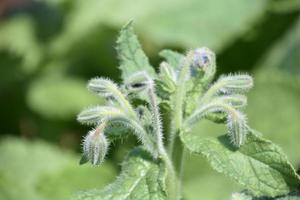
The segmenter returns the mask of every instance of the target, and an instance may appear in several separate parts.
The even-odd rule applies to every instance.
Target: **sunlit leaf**
[[[300,184],[300,179],[280,148],[271,142],[260,137],[249,131],[246,143],[238,149],[234,148],[230,143],[227,136],[222,136],[217,139],[211,138],[202,139],[200,134],[196,134],[186,133],[181,135],[182,141],[191,152],[203,154],[208,160],[212,167],[217,171],[235,180],[250,191],[255,195],[275,196],[285,194],[297,188]]]

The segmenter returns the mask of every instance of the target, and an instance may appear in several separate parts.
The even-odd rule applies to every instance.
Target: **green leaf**
[[[180,136],[185,145],[191,152],[203,154],[208,160],[212,167],[217,171],[226,175],[235,180],[249,190],[255,195],[275,196],[285,194],[297,188],[300,183],[300,179],[280,148],[271,142],[259,137],[250,131],[248,134],[247,141],[241,148],[237,149],[232,147],[227,136],[222,136],[217,139],[213,138],[202,138],[198,135],[187,133]]]
[[[104,0],[100,1],[94,0],[76,1],[73,9],[67,19],[67,26],[64,38],[80,41],[83,38],[88,37],[90,33],[100,28],[105,28],[104,24],[109,27],[117,27],[122,25],[130,19],[136,19],[136,25],[138,32],[151,41],[147,44],[154,45],[169,45],[190,48],[201,46],[207,46],[219,52],[223,48],[234,40],[253,27],[258,21],[266,10],[268,4],[268,0],[229,0],[225,1],[219,0],[212,0],[208,1],[202,0],[188,0],[184,1],[178,0],[154,0],[150,1],[146,0],[141,0],[137,2],[129,0]]]
[[[51,75],[48,74],[48,76],[43,76],[36,80],[32,83],[27,94],[27,101],[31,109],[43,116],[47,118],[51,118],[66,119],[73,118],[82,108],[90,106],[97,103],[101,103],[102,99],[95,96],[87,91],[85,81],[75,78],[59,76]]]
[[[274,198],[277,200],[300,200],[300,196],[290,195],[287,196],[278,198]]]
[[[163,50],[158,54],[162,57],[165,58],[168,63],[173,67],[174,67],[174,69],[178,70],[180,69],[180,65],[182,60],[184,57],[185,56],[177,52],[170,50],[166,49],[168,50]]]
[[[75,199],[78,200],[121,200],[125,199],[140,200],[148,199],[155,200],[161,200],[166,198],[165,187],[165,179],[166,175],[165,166],[161,163],[156,162],[151,159],[149,154],[145,151],[140,148],[135,148],[129,155],[127,159],[123,164],[122,171],[120,175],[116,180],[116,181],[106,187],[102,190],[95,190],[84,192],[78,193]]]
[[[104,186],[112,180],[116,173],[112,165],[108,162],[104,163],[101,167],[96,168],[88,165],[84,166],[78,166],[78,156],[66,151],[61,150],[55,146],[41,141],[37,141],[31,142],[24,140],[13,138],[4,138],[0,143],[0,199],[13,200],[65,200],[79,189],[85,189]]]
[[[265,197],[256,197],[250,196],[247,192],[245,193],[233,193],[232,196],[231,200],[300,200],[300,198],[299,194],[295,193],[293,193],[285,195],[280,195],[282,196],[272,198],[264,196]]]
[[[233,191],[239,191],[243,189],[237,185],[234,181],[229,181],[228,178],[219,174],[209,166],[209,164],[205,158],[196,154],[189,154],[189,153],[185,156],[184,169],[184,179],[183,183],[184,187],[183,186],[184,195],[185,199],[190,200],[199,200],[199,194],[201,194],[201,199],[210,200],[230,199],[230,197]]]
[[[293,165],[299,166],[300,162],[300,158],[297,154],[299,147],[300,133],[299,135],[300,125],[299,121],[300,115],[300,103],[299,105],[300,97],[300,80],[291,75],[288,75],[275,70],[260,70],[254,75],[255,85],[252,91],[250,91],[248,99],[249,104],[246,110],[247,111],[249,124],[264,133],[264,137],[272,141],[281,146],[284,151]]]
[[[130,22],[121,29],[120,35],[117,41],[117,50],[119,58],[121,63],[120,68],[122,72],[122,77],[124,81],[125,79],[131,75],[136,72],[141,71],[145,71],[149,73],[149,75],[154,75],[154,70],[150,64],[148,59],[144,52],[143,51],[139,42],[136,35],[134,34],[132,22]]]
[[[38,67],[38,65],[41,61],[43,57],[43,53],[44,49],[42,47],[38,42],[38,40],[35,36],[34,23],[30,17],[26,16],[20,17],[14,17],[9,20],[1,22],[0,27],[0,50],[5,50],[13,54],[14,56],[22,58],[22,62],[21,66],[23,71],[29,74],[35,71]]]

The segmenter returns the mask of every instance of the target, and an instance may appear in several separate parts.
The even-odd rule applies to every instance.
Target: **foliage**
[[[78,157],[68,152],[63,151],[52,145],[38,141],[35,142],[21,141],[14,138],[7,138],[1,141],[0,152],[0,178],[0,199],[4,199],[45,200],[55,199],[59,200],[68,199],[75,192],[79,189],[94,187],[96,184],[100,187],[105,185],[112,179],[115,174],[109,163],[105,163],[101,168],[94,168],[88,167],[80,168],[76,165]]]

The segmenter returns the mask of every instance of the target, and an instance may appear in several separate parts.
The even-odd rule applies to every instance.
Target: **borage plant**
[[[170,50],[164,50],[159,54],[166,60],[160,64],[158,73],[152,68],[137,39],[133,32],[132,24],[130,23],[122,29],[117,42],[117,49],[120,61],[123,83],[119,85],[106,78],[95,78],[89,81],[88,90],[106,98],[106,105],[97,106],[82,111],[78,116],[78,121],[85,124],[93,125],[93,129],[86,136],[83,143],[83,154],[80,164],[89,162],[94,165],[100,165],[104,160],[111,140],[131,134],[135,135],[141,144],[130,152],[123,164],[121,173],[115,181],[102,190],[95,190],[78,193],[75,198],[79,200],[96,199],[108,199],[119,200],[126,199],[143,200],[147,199],[156,200],[169,199],[174,200],[183,199],[181,181],[183,170],[184,155],[186,151],[204,155],[215,170],[235,180],[246,189],[241,193],[233,193],[232,199],[278,198],[283,199],[288,198],[296,192],[300,182],[299,177],[280,148],[271,142],[264,139],[247,125],[247,121],[243,109],[247,103],[247,99],[245,95],[253,85],[252,77],[246,74],[233,74],[220,77],[214,82],[216,67],[215,54],[206,47],[188,51],[186,56]],[[227,128],[227,134],[216,138],[205,138],[191,132],[192,127],[203,119],[207,119],[217,123],[223,123]],[[115,132],[117,126],[119,132]]]

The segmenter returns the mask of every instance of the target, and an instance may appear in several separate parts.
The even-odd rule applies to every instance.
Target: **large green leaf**
[[[78,161],[79,157],[69,152],[63,151],[52,145],[40,141],[30,142],[23,140],[11,138],[5,138],[0,143],[0,199],[11,200],[64,200],[69,199],[71,195],[80,189],[85,189],[98,187],[102,187],[111,181],[115,175],[115,169],[107,162],[102,165],[101,168],[97,168],[90,166],[79,166]]]
[[[27,94],[27,100],[30,107],[35,111],[41,115],[47,118],[58,119],[64,119],[73,118],[82,108],[87,107],[93,105],[97,103],[102,103],[102,99],[98,98],[87,91],[85,81],[75,78],[59,76],[48,74],[47,76],[43,76],[36,80],[32,83],[29,90]]]
[[[201,46],[207,46],[218,51],[248,30],[257,22],[266,10],[268,0],[229,0],[225,1],[219,0],[212,0],[208,1],[202,0],[187,0],[183,1],[179,0],[154,0],[150,1],[146,0],[135,1],[127,0],[88,0],[84,1],[75,1],[73,9],[67,17],[65,30],[59,38],[60,41],[67,39],[64,43],[70,41],[74,42],[82,40],[82,37],[87,37],[91,32],[105,27],[104,25],[119,27],[133,18],[136,24],[137,32],[153,43],[146,43],[150,46],[173,45],[191,48]]]
[[[209,164],[204,157],[199,156],[196,154],[192,154],[188,153],[185,155],[184,170],[183,183],[184,199],[189,200],[199,200],[201,194],[201,199],[214,200],[229,199],[233,191],[241,191],[243,189],[233,181],[228,180],[228,178],[219,174],[209,166]]]
[[[78,193],[75,199],[78,200],[123,200],[127,199],[138,200],[161,200],[166,198],[165,185],[165,181],[166,173],[164,165],[161,163],[154,162],[150,157],[147,152],[139,148],[137,148],[131,152],[128,158],[124,163],[122,167],[122,171],[120,175],[116,181],[106,187],[102,190],[94,190],[86,192]]]
[[[292,190],[295,190],[300,184],[300,180],[298,176],[285,155],[278,146],[267,140],[261,138],[251,132],[248,133],[247,141],[241,148],[236,149],[231,145],[227,136],[222,136],[217,139],[211,138],[203,138],[197,134],[186,133],[181,135],[182,141],[191,152],[203,154],[209,161],[211,165],[215,170],[232,178],[251,191],[255,195],[260,195],[275,196],[285,194]]]
[[[143,51],[139,42],[136,35],[134,34],[133,29],[132,23],[130,22],[129,24],[125,25],[122,29],[120,33],[120,35],[117,41],[117,49],[119,58],[121,63],[120,68],[122,72],[122,76],[123,80],[124,80],[134,73],[140,71],[145,71],[149,73],[150,75],[154,75],[154,70],[151,66],[149,62],[147,57]]]
[[[231,200],[300,200],[300,196],[298,194],[294,193],[289,194],[285,195],[280,195],[282,196],[272,198],[268,197],[253,197],[248,194],[244,193],[233,193],[232,196]]]
[[[251,127],[261,131],[265,137],[273,141],[282,147],[284,151],[288,156],[290,160],[295,166],[299,166],[300,162],[300,158],[296,153],[299,149],[300,133],[299,135],[300,125],[299,121],[300,117],[300,81],[299,79],[281,72],[272,70],[262,70],[255,73],[254,80],[255,78],[255,85],[252,91],[250,91],[248,100],[249,104],[247,108],[248,120]]]

